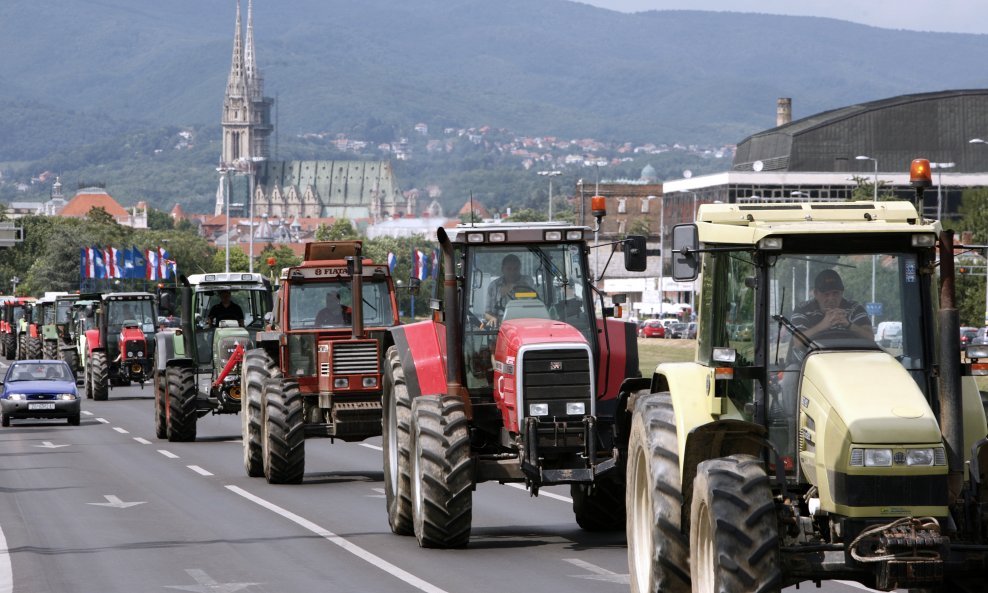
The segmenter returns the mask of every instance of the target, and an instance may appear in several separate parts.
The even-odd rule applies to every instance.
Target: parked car
[[[684,339],[686,335],[688,324],[681,322],[671,323],[667,328],[667,336],[676,339]]]
[[[988,344],[988,327],[981,327],[976,329],[976,334],[970,338],[969,345],[981,345]]]
[[[660,320],[648,320],[642,327],[639,332],[639,336],[645,338],[661,338],[665,337],[666,329]]]
[[[11,419],[30,418],[66,418],[71,426],[79,426],[81,404],[79,399],[74,375],[68,364],[63,361],[41,360],[18,360],[11,364],[4,377],[0,399],[0,426],[9,427]]]
[[[970,344],[972,339],[977,336],[978,332],[978,328],[974,327],[960,327],[960,345],[961,349],[963,349]]]
[[[901,348],[902,344],[902,321],[884,321],[879,323],[876,329],[874,339],[877,344],[884,348]]]
[[[696,339],[697,335],[697,326],[696,322],[690,322],[687,327],[687,331],[686,336],[687,339]]]

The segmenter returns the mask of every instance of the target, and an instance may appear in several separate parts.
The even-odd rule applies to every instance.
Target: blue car
[[[81,405],[76,388],[75,378],[69,366],[64,361],[38,360],[19,360],[11,364],[4,378],[0,395],[0,425],[7,428],[13,418],[66,418],[70,425],[76,426],[80,425],[80,409]]]

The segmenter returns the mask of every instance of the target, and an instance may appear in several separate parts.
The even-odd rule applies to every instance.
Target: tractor
[[[32,301],[24,304],[23,313],[16,326],[16,359],[21,360],[40,360],[43,355],[43,346],[38,325],[43,309],[37,301]]]
[[[71,316],[73,304],[80,299],[79,294],[55,293],[50,296],[50,301],[45,305],[41,332],[43,341],[43,357],[48,360],[65,360],[73,370],[77,367],[77,361],[73,358],[68,359],[64,358],[65,351],[75,352],[70,333]]]
[[[958,341],[959,318],[954,299],[953,231],[942,231],[940,222],[924,219],[910,201],[777,203],[755,201],[700,206],[695,222],[672,228],[673,277],[681,282],[700,278],[698,337],[694,362],[659,363],[645,390],[637,391],[628,403],[627,532],[631,590],[635,592],[777,591],[799,583],[841,579],[884,591],[903,589],[943,592],[988,592],[988,423],[973,375],[988,373],[988,347],[972,347],[964,363]],[[918,159],[911,171],[919,205],[930,181],[928,161]],[[873,332],[879,322],[902,322],[901,341],[876,343]]]
[[[13,360],[17,357],[19,328],[26,309],[35,299],[31,297],[8,297],[0,306],[0,348],[2,348],[4,357],[8,360]]]
[[[172,441],[194,441],[196,437],[197,419],[209,413],[224,414],[239,413],[241,409],[241,358],[263,328],[264,316],[271,310],[271,285],[261,274],[231,273],[214,273],[182,277],[177,299],[181,306],[181,327],[164,330],[156,335],[154,380],[155,388],[155,437]],[[243,316],[239,319],[212,320],[210,311],[220,303],[224,293]],[[174,314],[172,293],[158,293],[163,316]]]
[[[623,465],[615,431],[615,412],[625,378],[640,376],[635,325],[613,318],[616,307],[605,307],[604,295],[594,287],[588,265],[590,228],[559,223],[492,224],[462,225],[437,231],[442,257],[443,293],[432,301],[433,319],[391,329],[395,345],[386,352],[383,433],[385,491],[390,527],[398,535],[415,535],[421,547],[460,548],[470,541],[472,493],[477,484],[488,481],[523,483],[534,496],[543,486],[570,484],[576,521],[584,530],[612,530],[624,525]],[[645,270],[645,237],[633,237],[614,243],[624,245],[625,268],[632,271]],[[598,221],[604,215],[603,198],[594,197],[594,213]],[[613,295],[611,301],[620,305],[627,295]]]
[[[144,292],[122,292],[102,294],[96,313],[95,327],[85,332],[85,355],[81,358],[86,397],[99,401],[107,400],[111,387],[128,386],[136,380],[142,387],[151,377],[154,341],[153,337],[157,330],[157,319],[154,295]]]
[[[388,330],[399,323],[395,292],[388,266],[363,259],[361,241],[328,241],[307,243],[303,263],[282,270],[271,321],[266,331],[257,333],[256,348],[247,352],[244,363],[246,397],[242,401],[243,450],[246,474],[253,477],[264,476],[269,483],[301,483],[305,465],[305,439],[319,437],[357,442],[381,434],[381,377],[382,355],[392,344]]]

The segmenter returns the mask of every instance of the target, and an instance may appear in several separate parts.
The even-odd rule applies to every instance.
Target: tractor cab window
[[[222,298],[220,293],[230,291],[230,302],[238,307],[242,313],[244,327],[258,329],[264,326],[263,316],[267,311],[266,296],[263,291],[243,289],[239,290],[235,287],[224,287],[200,292],[196,300],[195,318],[199,320],[201,324],[205,324],[213,307],[221,304]]]
[[[43,319],[42,321],[43,325],[50,325],[55,323],[55,303],[51,302],[44,305],[43,310]]]
[[[73,301],[59,301],[57,304],[55,323],[62,324],[67,323],[71,321],[71,317]]]
[[[155,317],[152,302],[148,300],[134,300],[130,301],[110,300],[106,305],[108,317],[107,318],[110,334],[119,333],[120,329],[126,325],[135,325],[141,327],[145,333],[153,332]]]
[[[292,284],[289,295],[290,303],[289,329],[317,329],[350,328],[352,323],[353,298],[349,278],[338,281],[298,283]],[[393,309],[387,282],[383,280],[374,280],[366,278],[362,285],[362,299],[363,321],[365,327],[388,327],[394,324]]]
[[[500,325],[504,322],[521,319],[540,319],[566,322],[581,332],[590,344],[594,344],[594,312],[586,286],[584,261],[579,244],[549,243],[540,245],[519,245],[477,246],[468,250],[464,291],[464,354],[468,388],[488,388],[493,378],[492,353]]]

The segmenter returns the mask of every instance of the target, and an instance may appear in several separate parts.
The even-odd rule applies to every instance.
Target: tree
[[[174,227],[174,222],[169,214],[154,208],[148,208],[148,228],[152,230],[172,230]]]
[[[276,247],[269,243],[262,251],[257,259],[255,270],[262,274],[278,276],[283,268],[294,266],[298,265],[302,260],[288,245],[282,244]]]
[[[334,241],[347,240],[351,240],[360,238],[349,219],[340,219],[335,221],[331,227],[324,225],[320,225],[317,229],[314,238],[318,241],[325,241],[330,240]]]
[[[246,252],[238,245],[233,244],[230,248],[230,258],[229,271],[245,273],[249,271],[249,259]],[[222,249],[217,249],[210,262],[209,270],[215,272],[225,271],[226,252],[225,247]]]
[[[533,209],[523,208],[522,209],[514,210],[509,218],[513,222],[541,222],[547,220],[547,214]]]

